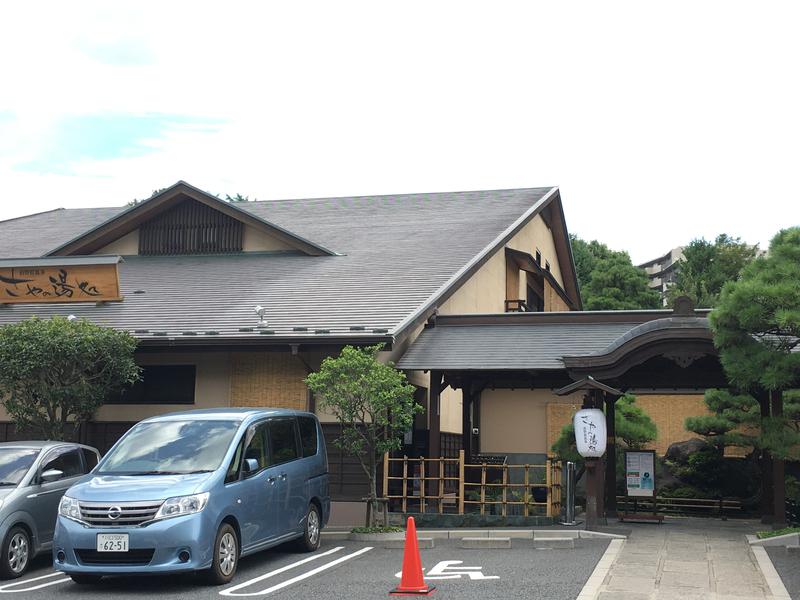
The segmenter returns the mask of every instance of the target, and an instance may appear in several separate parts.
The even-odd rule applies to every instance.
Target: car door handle
[[[280,477],[282,481],[286,481],[287,479],[287,474],[283,473],[280,476]]]
[[[277,477],[268,477],[267,481],[270,485],[274,485],[277,480]]]

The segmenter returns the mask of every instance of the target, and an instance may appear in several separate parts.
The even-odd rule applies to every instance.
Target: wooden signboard
[[[119,286],[118,263],[102,262],[95,264],[70,264],[67,259],[63,264],[37,264],[14,266],[7,266],[7,260],[0,267],[0,304],[19,303],[61,303],[118,301],[122,300]]]

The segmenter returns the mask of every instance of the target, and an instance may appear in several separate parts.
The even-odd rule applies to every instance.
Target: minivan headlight
[[[81,519],[81,515],[79,503],[76,499],[66,496],[63,496],[59,505],[59,514],[68,518],[79,520]]]
[[[203,510],[207,503],[209,498],[209,492],[203,493],[171,498],[165,500],[153,519],[160,519],[197,513]]]

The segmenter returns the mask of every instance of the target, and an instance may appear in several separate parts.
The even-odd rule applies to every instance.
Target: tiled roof
[[[340,256],[309,256],[291,253],[250,253],[212,256],[126,257],[119,270],[124,301],[97,306],[93,304],[9,305],[0,308],[0,325],[36,315],[71,314],[122,329],[150,331],[139,335],[150,338],[155,330],[186,341],[184,332],[219,332],[199,335],[238,338],[260,336],[259,332],[240,332],[259,323],[253,307],[264,305],[269,328],[275,336],[322,337],[329,335],[361,335],[350,328],[363,327],[366,334],[392,332],[450,282],[463,269],[549,193],[553,188],[242,203],[239,207],[336,252]],[[0,223],[0,258],[42,255],[112,217],[124,208],[58,210]],[[294,330],[305,326],[308,332]]]

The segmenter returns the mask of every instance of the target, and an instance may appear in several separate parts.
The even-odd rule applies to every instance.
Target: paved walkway
[[[745,538],[745,534],[749,534],[764,527],[755,522],[723,521],[708,519],[668,519],[663,525],[649,524],[630,524],[632,530],[601,586],[598,600],[701,600],[773,600],[772,595]]]

